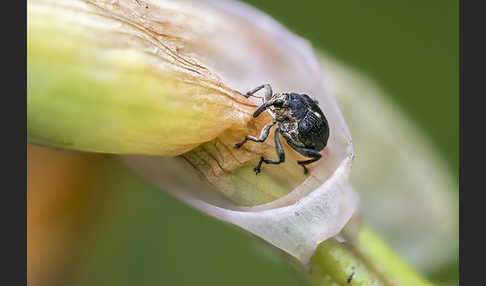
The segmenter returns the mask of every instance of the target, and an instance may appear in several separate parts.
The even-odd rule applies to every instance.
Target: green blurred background
[[[29,255],[31,271],[29,285],[139,285],[305,285],[305,279],[293,264],[288,262],[285,255],[267,247],[245,232],[199,213],[133,175],[114,161],[98,155],[81,155],[77,153],[48,150],[38,147],[28,147]],[[360,70],[378,83],[392,99],[425,133],[438,150],[456,177],[458,170],[458,1],[386,1],[382,0],[362,1],[306,1],[250,0],[245,1],[268,13],[296,33],[310,40],[315,47]],[[46,200],[45,195],[36,195],[32,191],[43,186],[50,190],[69,191],[69,207],[61,208],[39,203],[40,198]],[[49,157],[53,169],[51,176],[67,183],[54,187],[44,164],[36,164]],[[452,282],[457,278],[457,266],[446,270]],[[67,216],[76,218],[76,222],[60,219]],[[74,172],[80,181],[69,179]],[[52,200],[60,200],[57,193]]]

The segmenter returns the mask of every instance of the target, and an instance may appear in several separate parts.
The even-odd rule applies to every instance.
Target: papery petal
[[[31,87],[28,101],[29,137],[39,142],[80,150],[120,154],[164,155],[169,157],[123,156],[129,165],[186,202],[208,214],[232,223],[253,233],[292,255],[304,263],[308,263],[317,245],[322,241],[338,234],[357,209],[359,200],[348,180],[354,153],[350,134],[340,110],[324,83],[318,61],[309,43],[293,34],[266,15],[246,5],[231,1],[174,1],[30,0],[28,13],[30,17],[28,33],[31,44],[29,62]],[[330,137],[321,159],[310,166],[310,175],[306,176],[296,160],[303,157],[285,144],[286,162],[277,166],[266,166],[257,178],[251,169],[261,156],[275,157],[274,143],[269,139],[263,144],[249,144],[237,150],[232,146],[246,135],[257,133],[272,117],[266,112],[254,120],[251,115],[261,102],[253,97],[251,101],[239,94],[264,83],[269,83],[275,92],[290,92],[305,93],[317,100],[330,125]],[[76,79],[84,85],[97,87],[99,91],[93,94],[86,90],[73,90]],[[58,77],[62,66],[69,78]],[[60,57],[49,53],[49,48],[53,49]],[[51,30],[53,37],[42,37]],[[53,122],[53,115],[61,119]]]
[[[291,157],[283,164],[273,169],[269,167],[256,177],[250,167],[259,156],[257,148],[249,159],[240,154],[244,151],[233,151],[232,145],[239,137],[223,134],[216,141],[203,145],[175,159],[166,159],[146,157],[125,157],[128,164],[178,197],[206,213],[239,226],[255,234],[289,253],[304,263],[308,263],[315,249],[320,242],[339,233],[342,228],[354,213],[359,203],[356,193],[348,182],[353,155],[353,151],[350,134],[340,111],[324,84],[318,61],[308,42],[292,34],[274,20],[252,8],[239,3],[227,1],[202,1],[194,18],[206,15],[213,25],[200,25],[191,36],[198,45],[184,47],[189,51],[193,48],[199,59],[228,86],[244,92],[263,83],[270,83],[275,92],[291,91],[308,94],[318,100],[331,128],[331,135],[323,159],[313,164],[310,177],[302,177],[302,170]],[[267,198],[258,199],[262,192],[278,189],[279,177],[282,173],[288,176],[297,176],[294,181],[289,181],[282,194],[269,202]],[[191,168],[196,169],[203,180],[210,184],[192,182],[177,174]],[[273,143],[267,143],[271,148],[265,148],[270,156],[274,156]],[[242,160],[239,165],[231,166],[231,157]],[[147,1],[147,5],[162,5],[167,2]],[[286,152],[292,156],[292,150],[288,148]],[[185,6],[184,12],[193,10]],[[187,2],[177,2],[182,6]],[[211,147],[217,151],[207,150]]]

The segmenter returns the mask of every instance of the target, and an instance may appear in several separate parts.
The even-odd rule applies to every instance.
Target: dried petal
[[[248,230],[307,263],[320,242],[337,234],[355,212],[359,199],[348,182],[353,156],[351,137],[340,110],[324,84],[318,61],[307,42],[295,36],[269,17],[248,6],[233,1],[127,1],[75,0],[63,1],[29,0],[28,53],[29,75],[28,128],[31,141],[82,150],[122,154],[162,155],[175,157],[125,156],[126,162],[153,181],[200,210]],[[265,166],[262,173],[256,177],[252,170],[261,156],[275,157],[274,144],[271,139],[262,144],[252,142],[237,150],[232,146],[249,134],[258,134],[263,126],[271,120],[268,112],[253,120],[251,115],[260,101],[254,98],[250,101],[239,94],[263,83],[270,83],[275,91],[305,93],[318,100],[330,126],[330,137],[322,159],[311,165],[309,177],[295,161],[304,158],[285,144],[286,163],[276,166]],[[48,33],[54,37],[43,37]]]
[[[166,35],[149,28],[155,23],[147,20],[137,14],[145,11],[134,1],[72,1],[30,0],[28,4],[28,131],[29,141],[33,142],[86,151],[159,155],[178,155],[214,138],[228,128],[242,129],[250,118],[255,105],[224,85],[204,67],[200,66],[194,57],[186,56],[172,41],[184,45],[183,35]],[[172,9],[160,10],[166,14],[173,15]]]
[[[231,2],[211,2],[211,9],[206,11],[198,5],[198,13],[210,15],[213,23],[221,22],[205,30],[206,25],[200,24],[192,36],[198,45],[190,45],[199,52],[199,58],[228,86],[244,91],[264,83],[270,83],[275,91],[292,91],[310,94],[319,101],[331,127],[331,136],[323,159],[312,165],[311,176],[306,177],[295,162],[302,157],[286,146],[287,162],[276,167],[267,167],[256,177],[252,170],[261,156],[271,157],[275,156],[274,144],[270,139],[264,144],[249,143],[243,150],[234,150],[233,144],[241,140],[247,133],[256,134],[270,118],[251,120],[245,132],[229,131],[222,133],[218,138],[205,143],[175,159],[130,156],[126,158],[130,165],[177,196],[204,212],[237,225],[257,235],[307,263],[320,242],[337,234],[353,214],[358,204],[358,199],[348,182],[353,153],[350,135],[337,105],[327,93],[319,68],[319,64],[308,43],[292,34],[267,16],[247,6]],[[192,181],[176,174],[186,174],[195,169],[201,181]],[[256,105],[260,103],[257,99],[253,99]],[[186,6],[185,12],[192,10]]]

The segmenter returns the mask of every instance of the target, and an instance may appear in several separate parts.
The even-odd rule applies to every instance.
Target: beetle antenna
[[[243,95],[247,98],[252,97],[258,98],[262,100],[263,103],[264,101],[264,97],[262,96],[257,96],[253,94],[252,94]]]

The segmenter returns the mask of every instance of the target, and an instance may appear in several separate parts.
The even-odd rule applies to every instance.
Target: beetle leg
[[[264,93],[265,101],[267,101],[271,98],[273,94],[271,86],[268,84],[264,84],[262,85],[257,87],[247,92],[244,96],[248,98],[249,97],[251,96],[255,93],[262,89],[264,89],[265,95]]]
[[[255,118],[257,117],[270,106],[274,103],[272,102],[266,102],[263,104],[254,112],[253,117]]]
[[[275,120],[274,122],[267,124],[262,130],[259,138],[258,138],[251,136],[246,136],[245,139],[241,142],[235,144],[235,148],[239,148],[247,142],[248,140],[261,143],[265,141],[269,134],[269,132],[272,126],[273,126],[277,123],[276,122]]]
[[[257,117],[264,111],[269,107],[273,105],[278,105],[282,106],[285,102],[284,100],[280,99],[274,99],[273,96],[274,96],[272,90],[271,86],[269,84],[266,84],[259,86],[247,92],[245,96],[247,98],[251,96],[255,93],[263,88],[264,88],[265,91],[264,98],[265,96],[264,103],[254,112],[253,117]]]
[[[304,174],[308,174],[308,168],[304,165],[307,165],[314,162],[319,160],[322,156],[319,152],[315,150],[302,147],[296,146],[292,144],[291,145],[289,144],[291,147],[299,153],[307,157],[311,158],[313,159],[301,161],[296,162],[304,168]]]
[[[275,145],[277,154],[280,160],[276,161],[266,159],[262,156],[258,165],[254,169],[254,170],[257,176],[260,171],[261,171],[261,167],[262,163],[271,164],[279,164],[285,162],[285,155],[284,150],[280,142],[279,137],[280,129],[278,126],[275,132]]]

